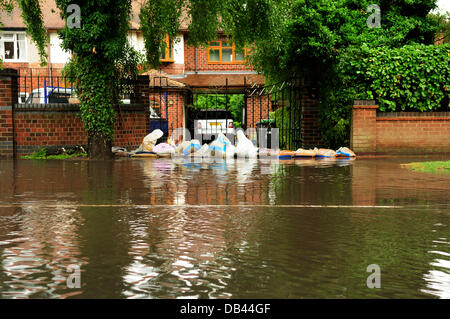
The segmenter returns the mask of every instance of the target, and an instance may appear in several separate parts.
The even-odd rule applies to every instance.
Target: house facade
[[[232,86],[242,82],[245,75],[249,80],[264,84],[264,78],[260,76],[245,64],[246,50],[238,51],[231,40],[219,33],[217,40],[202,48],[193,47],[188,44],[189,33],[187,24],[182,22],[177,36],[173,39],[166,38],[166,46],[161,55],[160,71],[171,79],[175,79],[193,88],[198,88],[204,86],[224,85],[220,82],[227,76]],[[3,24],[0,37],[0,55],[5,68],[12,68],[24,72],[50,76],[59,75],[59,72],[70,59],[72,53],[62,50],[61,41],[58,36],[58,31],[64,27],[64,22],[59,15],[58,10],[53,0],[45,0],[42,7],[44,23],[49,35],[50,42],[47,48],[48,60],[48,66],[41,67],[37,48],[26,33],[26,28],[21,17],[20,9],[16,8],[11,14],[1,12],[1,20]],[[133,1],[133,12],[130,23],[131,27],[128,38],[133,47],[142,52],[145,50],[143,37],[139,29],[139,20],[138,15],[140,8],[140,1]]]
[[[161,117],[167,120],[169,134],[176,128],[186,128],[192,124],[187,106],[193,103],[193,95],[198,94],[228,94],[244,94],[248,88],[263,88],[266,80],[246,63],[247,49],[238,50],[232,40],[223,33],[217,32],[217,39],[202,47],[195,47],[189,44],[189,27],[183,19],[175,39],[165,38],[166,44],[161,54],[159,70],[148,71],[150,92],[149,103]],[[50,40],[47,48],[48,62],[47,66],[41,66],[37,48],[27,34],[19,9],[15,8],[12,14],[0,13],[0,18],[3,24],[0,34],[0,54],[4,68],[19,70],[19,103],[26,101],[32,91],[48,86],[57,87],[64,86],[59,83],[61,69],[70,59],[71,53],[63,50],[58,33],[64,26],[64,21],[60,16],[53,0],[45,0],[42,6],[44,24],[47,30]],[[259,92],[255,90],[251,97],[245,96],[246,106],[243,115],[244,128],[256,127],[265,119],[269,119],[270,115],[278,107],[264,89]],[[318,134],[317,124],[318,112],[317,103],[306,90],[299,98],[301,107],[294,116],[300,118],[300,112],[307,115],[301,119],[302,136],[311,136],[309,144],[317,146]],[[139,22],[140,1],[133,1],[133,7],[128,38],[131,45],[139,51],[144,51],[144,41]]]

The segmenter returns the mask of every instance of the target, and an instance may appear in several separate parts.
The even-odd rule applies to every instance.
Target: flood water
[[[107,162],[85,161],[0,161],[0,297],[5,298],[450,298],[450,175],[418,173],[401,168],[400,164],[418,160],[414,158],[382,158],[332,161],[272,161],[268,160],[190,163],[168,159],[126,159]],[[369,289],[367,266],[376,264],[381,268],[381,288]],[[67,278],[78,268],[80,288],[67,287]]]

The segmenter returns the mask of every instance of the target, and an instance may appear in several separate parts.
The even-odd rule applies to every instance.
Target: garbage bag
[[[160,138],[165,134],[160,130],[158,129],[153,131],[144,138],[142,144],[142,150],[147,152],[151,152],[156,144],[159,138]]]
[[[247,157],[250,158],[256,158],[258,149],[254,146],[252,142],[244,135],[243,131],[239,130],[237,133],[237,138],[238,142],[236,148],[236,153],[238,157],[243,158]]]
[[[336,152],[337,156],[342,157],[356,157],[356,155],[353,151],[346,147],[340,147]]]
[[[170,145],[166,143],[161,143],[153,147],[153,152],[157,154],[158,156],[163,157],[168,157],[175,153],[175,149]]]

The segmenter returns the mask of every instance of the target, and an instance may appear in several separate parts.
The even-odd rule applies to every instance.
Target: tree
[[[449,43],[450,41],[450,12],[448,12],[444,14],[438,13],[434,14],[430,14],[429,17],[434,20],[435,20],[439,27],[436,37],[436,42],[441,43]]]
[[[373,11],[367,9],[373,1],[367,0],[294,0],[285,10],[286,19],[276,30],[272,30],[272,36],[258,40],[255,45],[256,49],[251,59],[254,66],[273,79],[285,79],[293,74],[300,76],[306,75],[310,77],[319,78],[327,77],[334,65],[339,59],[342,52],[363,46],[374,47],[382,46],[395,47],[416,43],[433,44],[439,25],[437,21],[428,15],[430,11],[436,7],[436,0],[383,0],[379,1],[381,17],[381,27],[369,27],[367,23]]]
[[[285,7],[286,19],[272,32],[272,36],[255,41],[256,49],[251,57],[251,63],[273,81],[285,80],[294,77],[305,77],[316,82],[319,88],[320,120],[323,142],[332,148],[349,144],[349,129],[352,100],[356,98],[357,93],[353,79],[342,71],[346,70],[342,65],[350,60],[359,58],[361,50],[379,47],[397,48],[405,45],[422,44],[433,44],[440,23],[428,15],[436,6],[436,0],[378,0],[381,16],[381,24],[379,28],[367,23],[374,11],[367,9],[373,1],[365,0],[295,0]]]
[[[79,6],[81,15],[81,28],[74,28],[67,25],[60,32],[63,48],[73,52],[73,58],[65,72],[76,78],[76,87],[80,102],[81,116],[88,135],[89,151],[90,158],[110,158],[115,119],[114,104],[118,103],[117,77],[123,73],[123,66],[127,65],[127,71],[131,74],[136,71],[136,55],[129,53],[131,49],[126,43],[132,5],[132,0],[56,0],[56,4],[66,22],[71,18],[72,11],[68,10],[69,6],[75,4]],[[275,25],[280,1],[270,0],[151,0],[143,2],[139,15],[146,48],[146,60],[149,66],[154,67],[159,64],[160,46],[165,35],[175,36],[182,18],[189,19],[189,42],[194,45],[200,45],[216,38],[218,29],[222,29],[232,36],[238,47],[254,42],[262,37],[267,37],[271,28]],[[38,47],[41,58],[44,63],[46,59],[45,46],[48,41],[42,19],[42,12],[38,0],[18,0],[28,32]],[[132,58],[130,63],[126,58],[129,54]]]

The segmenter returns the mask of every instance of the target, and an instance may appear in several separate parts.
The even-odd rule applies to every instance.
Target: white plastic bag
[[[238,141],[236,149],[236,153],[239,158],[256,158],[258,149],[254,146],[252,142],[245,136],[242,130],[237,131],[237,137]]]
[[[189,156],[193,153],[201,149],[202,146],[198,140],[193,140],[189,141],[185,141],[179,144],[178,145],[176,148],[176,154],[184,156]]]
[[[208,156],[208,152],[209,146],[208,144],[204,144],[201,148],[202,149],[197,150],[193,155],[195,157],[206,157]]]
[[[168,157],[172,156],[175,152],[175,149],[170,145],[166,143],[161,143],[153,147],[153,152],[157,154],[158,156],[163,157]]]
[[[236,147],[234,145],[230,144],[231,145],[227,145],[225,153],[225,158],[229,159],[233,159],[235,155],[235,151]]]
[[[337,156],[342,157],[356,157],[356,155],[353,151],[346,147],[340,147],[336,152]]]
[[[209,156],[223,158],[234,157],[234,151],[235,149],[228,138],[223,134],[219,133],[216,139],[210,144],[209,149]]]
[[[319,158],[332,158],[336,157],[336,152],[334,150],[328,149],[319,149],[315,148],[314,150],[316,153],[316,157]]]
[[[152,152],[153,150],[153,148],[156,144],[158,139],[162,137],[164,134],[161,130],[157,129],[158,130],[155,130],[149,134],[143,139],[142,146],[142,150],[145,152]]]
[[[184,141],[181,143],[177,144],[176,148],[175,148],[177,156],[178,155],[183,155],[183,152],[186,148],[190,146],[191,142],[189,141]]]
[[[182,154],[185,156],[190,155],[190,154],[195,152],[201,149],[202,146],[198,140],[191,140],[189,145],[184,149]]]

